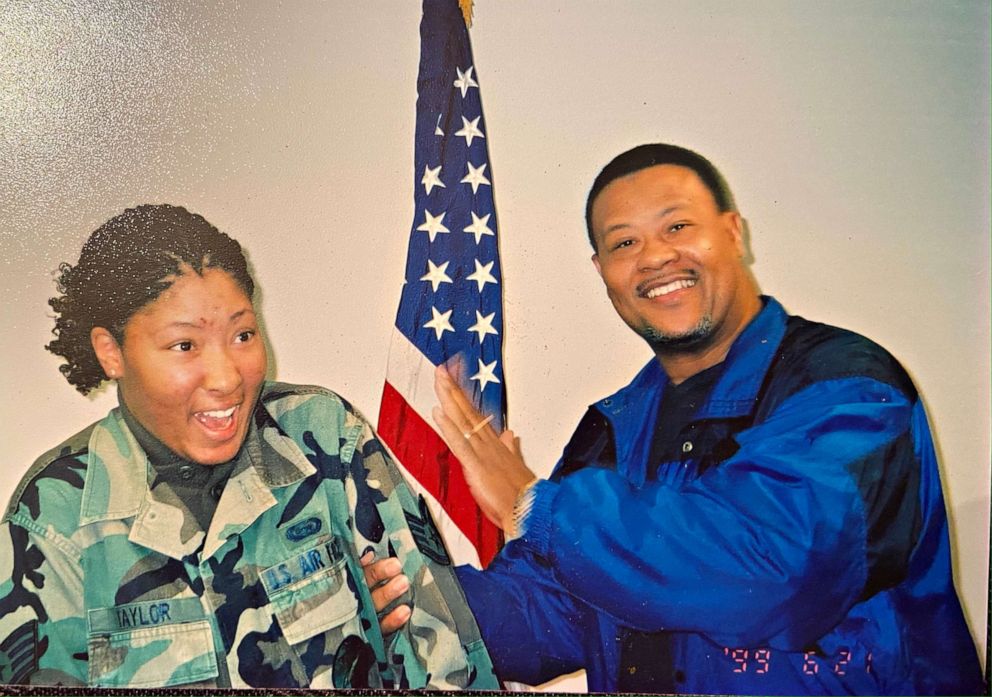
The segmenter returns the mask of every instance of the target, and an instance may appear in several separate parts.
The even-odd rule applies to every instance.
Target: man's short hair
[[[688,168],[695,172],[713,195],[718,211],[723,212],[735,209],[733,197],[723,177],[712,163],[701,155],[691,150],[671,144],[657,143],[639,145],[617,156],[601,170],[594,181],[587,198],[585,214],[588,235],[590,243],[595,251],[596,245],[593,233],[591,217],[594,201],[604,188],[617,179],[644,169],[658,165],[675,165]]]

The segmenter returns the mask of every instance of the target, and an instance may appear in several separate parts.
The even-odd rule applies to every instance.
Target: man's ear
[[[744,258],[747,253],[744,237],[742,219],[739,213],[735,211],[728,211],[724,214],[726,219],[729,231],[740,258]]]
[[[91,331],[91,346],[108,379],[118,379],[124,375],[124,362],[121,347],[110,331],[102,327],[94,327]]]
[[[602,278],[602,270],[601,265],[598,258],[598,253],[594,253],[591,258],[594,265],[601,278]]]

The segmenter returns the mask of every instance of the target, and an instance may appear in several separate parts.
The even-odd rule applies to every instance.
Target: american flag
[[[465,382],[480,413],[494,415],[492,426],[502,431],[505,421],[505,390],[502,359],[502,281],[485,123],[468,33],[457,0],[424,0],[418,85],[414,184],[415,214],[410,235],[405,279],[390,348],[386,381],[380,407],[378,432],[404,469],[420,485],[455,562],[487,565],[501,544],[501,533],[478,509],[468,489],[460,466],[437,432],[430,412],[436,401],[433,390],[434,367],[454,356],[461,356]]]

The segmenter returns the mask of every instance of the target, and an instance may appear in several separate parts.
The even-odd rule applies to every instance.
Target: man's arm
[[[899,389],[863,377],[817,383],[785,399],[765,421],[739,434],[737,454],[680,488],[651,482],[638,489],[613,471],[579,470],[559,483],[541,481],[534,489],[520,544],[547,565],[547,575],[568,592],[625,625],[646,631],[669,629],[700,632],[728,645],[765,645],[798,650],[824,633],[864,596],[876,563],[868,529],[901,493],[915,506],[911,479],[916,473],[910,424],[913,406]],[[469,481],[481,487],[515,463],[506,451],[493,460],[487,453],[500,445],[493,433],[480,440],[453,437],[458,417],[473,422],[463,403],[440,423],[461,462],[478,471]],[[884,559],[907,558],[913,542],[913,527],[900,520],[885,540]],[[498,487],[491,487],[492,519],[505,525],[514,517]],[[439,392],[456,389],[439,374]]]
[[[484,572],[465,565],[457,569],[458,575],[489,650],[497,674],[502,679],[535,685],[586,667],[585,644],[598,645],[594,638],[600,630],[598,618],[594,610],[564,591],[550,580],[529,551],[522,549],[517,542],[510,542]]]

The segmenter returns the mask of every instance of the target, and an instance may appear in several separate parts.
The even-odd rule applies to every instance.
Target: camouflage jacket
[[[117,410],[40,458],[18,487],[0,527],[0,683],[83,684],[98,686],[271,686],[498,689],[490,660],[424,502],[415,499],[367,422],[337,395],[321,388],[268,383],[263,390],[252,426],[265,443],[267,457],[231,474],[207,532],[190,523],[182,509],[161,500],[150,489],[148,460]],[[370,549],[380,558],[398,555],[411,582],[412,617],[405,629],[383,640],[358,559]]]

